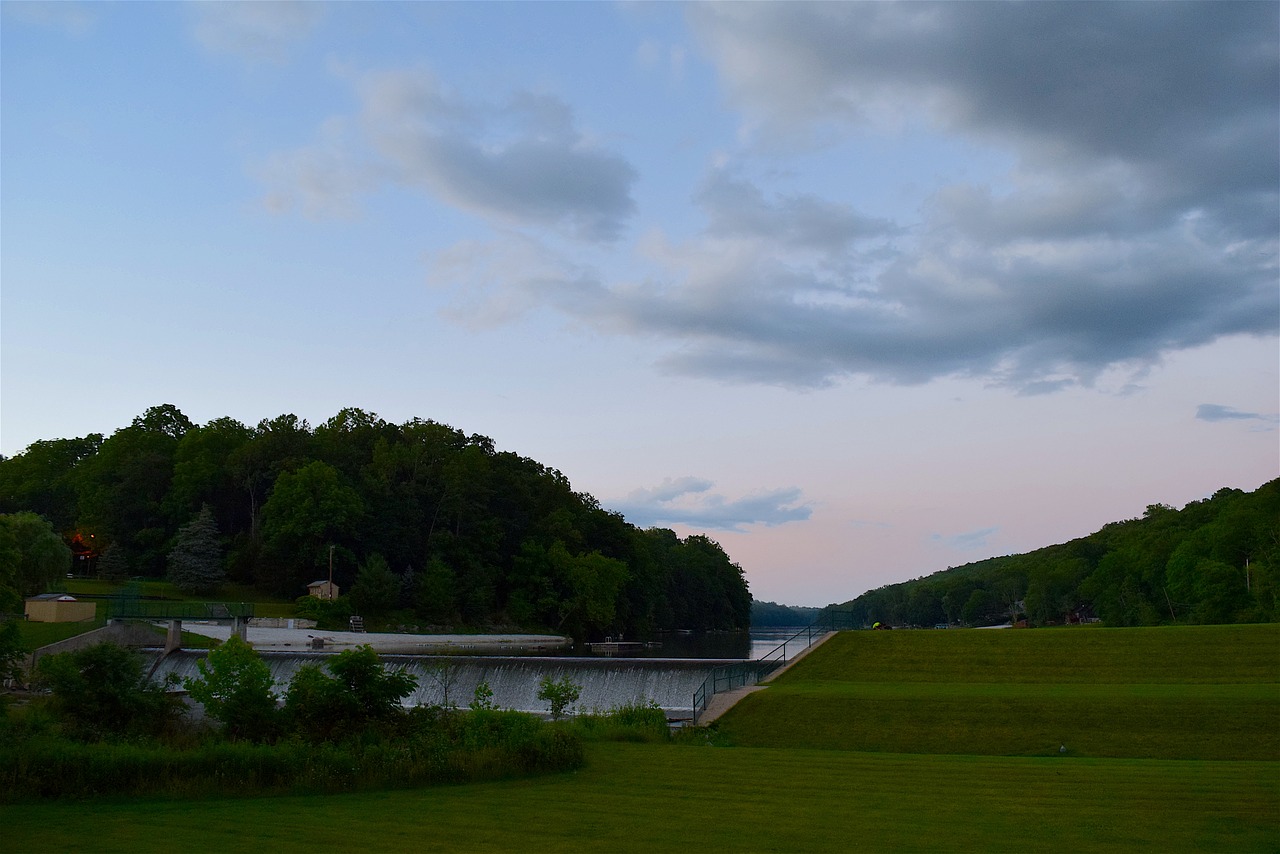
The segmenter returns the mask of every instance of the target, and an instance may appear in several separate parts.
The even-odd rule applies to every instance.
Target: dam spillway
[[[402,670],[416,679],[417,686],[404,705],[445,705],[465,708],[473,699],[477,686],[486,682],[493,692],[492,702],[496,707],[545,715],[549,705],[536,697],[542,679],[568,680],[583,688],[574,709],[578,711],[606,711],[625,705],[655,703],[673,719],[690,717],[694,694],[715,667],[740,662],[736,659],[597,658],[392,655],[379,656],[385,668]],[[282,696],[299,668],[307,664],[322,666],[330,654],[264,651],[259,654],[270,670],[277,694]],[[152,678],[163,681],[170,673],[182,680],[199,676],[196,664],[208,655],[203,651],[179,650],[160,660]]]

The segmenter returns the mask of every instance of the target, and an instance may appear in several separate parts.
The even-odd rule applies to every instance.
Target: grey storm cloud
[[[917,383],[943,376],[973,376],[1035,394],[1092,382],[1109,367],[1143,370],[1169,353],[1235,334],[1274,335],[1280,313],[1276,258],[1280,219],[1280,66],[1276,4],[918,4],[724,4],[694,4],[688,14],[733,101],[764,130],[783,136],[806,123],[839,129],[882,120],[886,110],[923,115],[945,132],[1009,148],[1018,159],[1007,190],[960,184],[938,189],[910,230],[860,212],[841,200],[775,194],[718,169],[694,195],[707,216],[707,229],[667,253],[669,276],[624,284],[576,279],[560,293],[563,310],[614,330],[665,337],[676,344],[662,363],[671,372],[798,387],[821,386],[853,373],[888,382]]]
[[[635,490],[623,499],[606,503],[610,509],[620,513],[631,523],[643,528],[677,524],[716,530],[741,531],[747,526],[759,524],[771,527],[789,522],[807,520],[811,514],[811,508],[803,503],[801,489],[789,488],[762,492],[736,499],[728,499],[721,495],[710,492],[714,484],[708,480],[692,477],[665,480],[659,487]]]
[[[469,102],[444,89],[425,71],[388,71],[357,76],[355,82],[362,106],[359,117],[330,120],[316,146],[276,157],[270,169],[283,188],[271,194],[269,202],[280,208],[295,200],[309,209],[325,213],[349,211],[353,195],[373,189],[381,180],[421,189],[445,202],[500,224],[544,228],[587,241],[614,241],[636,208],[630,190],[637,176],[631,165],[621,156],[601,148],[575,127],[572,110],[555,96],[521,92],[499,107]],[[319,180],[318,174],[338,177]]]
[[[759,188],[747,181],[718,170],[710,174],[696,197],[710,220],[708,235],[726,237],[771,238],[793,246],[839,251],[860,240],[900,233],[902,229],[887,220],[862,216],[850,207],[805,194],[793,194],[770,202]]]

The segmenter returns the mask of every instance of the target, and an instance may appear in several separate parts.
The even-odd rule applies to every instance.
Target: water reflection
[[[584,644],[577,644],[562,654],[573,656],[606,656],[620,658],[753,659],[759,659],[774,651],[781,644],[806,627],[768,627],[752,629],[748,632],[661,632],[653,640],[657,643],[638,648],[626,648],[602,653],[599,646],[593,649]],[[787,658],[793,654],[789,649]]]

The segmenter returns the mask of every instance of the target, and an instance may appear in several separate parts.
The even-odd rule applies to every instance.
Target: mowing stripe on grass
[[[106,853],[187,850],[268,851],[360,850],[368,852],[415,851],[846,851],[850,850],[967,851],[1013,847],[1027,851],[1131,851],[1135,849],[1273,851],[1280,834],[1280,768],[1270,763],[964,757],[611,744],[592,745],[589,766],[579,773],[534,779],[409,791],[307,798],[36,805],[0,809],[8,850],[91,850]]]
[[[1280,760],[1280,704],[1275,697],[1259,697],[1254,690],[1215,692],[1218,696],[1162,696],[1128,690],[1128,685],[1110,694],[1093,685],[1075,697],[1059,693],[1010,695],[1006,689],[985,693],[965,685],[960,692],[926,690],[953,686],[893,686],[862,685],[843,692],[767,689],[750,696],[718,722],[718,731],[727,743],[743,746],[1006,756],[1040,756],[1057,754],[1064,744],[1071,755],[1118,758]]]
[[[1179,626],[1148,628],[1104,628],[1096,627],[992,631],[977,630],[854,632],[841,632],[778,678],[786,682],[899,682],[1130,683],[1222,683],[1280,683],[1280,624],[1216,626]]]
[[[1280,761],[1280,626],[1256,625],[1111,630],[846,632],[827,642],[765,689],[746,697],[714,725],[724,743],[746,746],[1014,756],[1055,754],[1064,745],[1075,756]]]

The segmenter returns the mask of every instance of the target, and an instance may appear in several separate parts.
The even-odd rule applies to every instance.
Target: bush
[[[52,708],[65,731],[75,739],[94,741],[109,737],[157,735],[171,728],[181,713],[180,701],[165,694],[164,687],[150,682],[143,672],[141,659],[136,653],[114,644],[102,643],[79,650],[41,658],[37,667],[38,683],[52,692]]]
[[[349,596],[341,596],[333,600],[326,600],[310,595],[306,595],[296,599],[296,617],[317,621],[317,628],[327,630],[346,630],[349,626],[349,618],[354,614]]]
[[[26,653],[26,649],[16,620],[6,620],[0,619],[0,684],[19,677],[21,673],[21,665]]]
[[[162,744],[84,744],[46,736],[0,740],[0,803],[66,797],[163,795],[177,797],[331,793],[455,782],[490,780],[526,774],[568,771],[584,765],[583,743],[570,732],[525,715],[526,723],[508,719],[494,727],[492,720],[471,731],[470,746],[461,743],[467,715],[454,713],[418,720],[423,728],[402,739],[315,745],[289,739],[272,745],[220,742],[179,751]]]
[[[652,743],[668,741],[671,735],[664,710],[653,701],[645,703],[628,704],[608,711],[575,716],[573,723],[574,730],[587,740],[597,741],[647,742]]]
[[[574,683],[567,677],[557,680],[553,680],[548,676],[541,680],[537,694],[538,698],[547,701],[553,720],[559,720],[568,708],[580,698],[581,686]]]
[[[263,741],[275,738],[279,727],[279,717],[270,669],[248,643],[233,634],[226,642],[210,651],[207,659],[197,662],[198,678],[189,678],[183,682],[191,697],[203,705],[208,715],[223,724],[226,733],[230,738]]]
[[[367,730],[380,724],[389,728],[394,726],[396,716],[404,712],[400,702],[414,690],[416,680],[404,672],[386,670],[371,647],[364,645],[355,650],[344,651],[328,659],[326,665],[334,677],[327,676],[318,666],[307,665],[297,671],[286,694],[285,713],[294,728],[304,737],[313,742],[337,741],[361,735]]]

